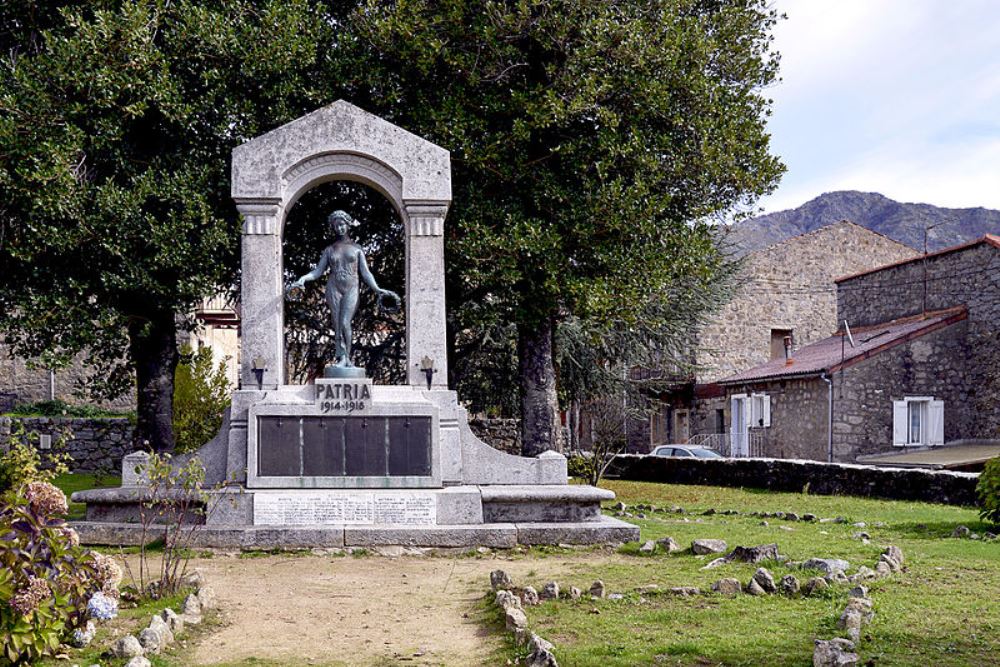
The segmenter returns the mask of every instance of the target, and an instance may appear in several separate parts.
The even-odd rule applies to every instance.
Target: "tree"
[[[176,336],[185,316],[201,298],[235,284],[238,268],[239,220],[228,196],[228,159],[233,146],[325,102],[313,84],[322,46],[332,42],[329,17],[304,0],[229,1],[151,0],[132,2],[101,0],[94,2],[10,2],[0,8],[0,45],[3,49],[0,100],[0,331],[16,352],[57,366],[82,350],[97,370],[89,383],[96,395],[115,396],[136,385],[138,414],[136,441],[159,450],[171,450],[175,442],[171,425],[174,370],[178,359]]]
[[[647,0],[627,3],[602,0],[527,0],[520,3],[414,0],[403,2],[370,2],[348,18],[343,50],[357,66],[337,83],[353,101],[451,150],[453,164],[454,199],[446,238],[452,362],[459,387],[487,332],[502,331],[509,322],[516,328],[524,454],[534,454],[559,444],[555,339],[560,323],[575,318],[603,336],[656,324],[645,321],[652,301],[665,316],[674,303],[686,304],[687,287],[711,285],[723,264],[706,220],[746,209],[775,185],[783,167],[769,152],[765,121],[770,104],[761,91],[776,80],[778,60],[769,50],[769,32],[778,17],[765,0]]]

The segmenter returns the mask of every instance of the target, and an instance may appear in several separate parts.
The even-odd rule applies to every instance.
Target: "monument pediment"
[[[289,185],[303,172],[325,161],[348,160],[353,156],[373,169],[385,171],[386,181],[395,176],[400,185],[399,193],[391,193],[407,201],[447,202],[451,200],[450,157],[448,151],[418,136],[343,100],[339,100],[234,148],[232,162],[232,195],[234,199],[266,199],[286,201],[294,199],[296,193],[287,191]],[[376,185],[385,189],[385,183],[376,181]]]

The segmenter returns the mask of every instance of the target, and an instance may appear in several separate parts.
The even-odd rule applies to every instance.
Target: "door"
[[[749,456],[748,429],[748,418],[747,413],[748,401],[746,395],[735,395],[731,397],[731,450],[730,455],[733,457],[744,457]]]
[[[690,437],[689,420],[689,414],[687,410],[684,410],[675,412],[675,431],[677,438],[674,442],[681,444],[686,443]]]

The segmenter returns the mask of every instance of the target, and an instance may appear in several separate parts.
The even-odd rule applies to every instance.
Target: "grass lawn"
[[[908,572],[870,584],[877,617],[866,629],[859,647],[863,663],[882,665],[983,665],[1000,663],[1000,541],[985,542],[950,538],[953,528],[961,523],[982,534],[987,529],[974,510],[941,505],[705,487],[610,481],[605,483],[626,504],[681,505],[688,514],[648,513],[646,519],[628,519],[640,525],[643,540],[672,536],[686,548],[694,538],[723,538],[732,546],[777,543],[782,554],[798,562],[813,556],[845,558],[853,564],[873,567],[884,545],[895,544],[904,550]],[[560,580],[563,590],[574,584],[585,591],[594,579],[604,580],[608,591],[626,594],[623,600],[590,600],[547,602],[527,610],[531,628],[554,643],[562,666],[703,665],[810,665],[814,639],[838,636],[835,623],[847,599],[847,587],[834,587],[821,596],[789,599],[781,596],[724,598],[716,595],[681,598],[654,592],[641,595],[635,589],[654,584],[661,590],[674,586],[698,586],[704,590],[721,577],[735,577],[746,583],[756,566],[737,563],[706,571],[700,570],[712,557],[697,557],[687,553],[639,555],[637,544],[625,545],[612,564],[576,563],[571,580]],[[742,513],[786,511],[867,523],[864,529],[847,524],[790,522],[772,518],[765,527],[757,517],[700,514],[708,508],[738,510]],[[770,564],[774,579],[791,572],[803,581],[814,574]],[[538,562],[537,579],[516,583],[541,588],[546,581],[544,562]],[[867,546],[852,534],[866,530],[873,538]]]
[[[57,476],[53,483],[63,491],[68,500],[73,492],[84,490],[120,486],[120,477],[107,475],[98,475],[82,473],[70,473]],[[70,503],[67,519],[71,521],[84,520],[86,506],[82,503]]]

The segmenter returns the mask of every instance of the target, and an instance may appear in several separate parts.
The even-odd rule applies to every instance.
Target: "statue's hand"
[[[398,294],[390,290],[382,289],[378,289],[378,304],[379,308],[388,313],[398,312],[401,306],[401,300]],[[392,300],[392,305],[387,305],[384,300],[387,297]]]

